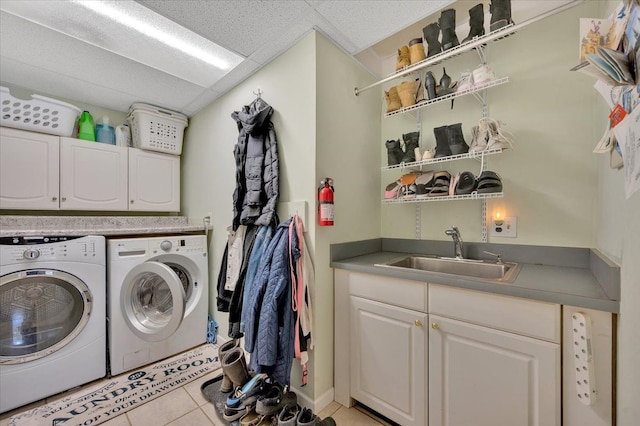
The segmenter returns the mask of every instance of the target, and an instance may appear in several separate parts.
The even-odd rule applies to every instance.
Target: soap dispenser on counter
[[[114,128],[109,123],[109,119],[107,116],[103,116],[100,122],[96,126],[96,141],[98,142],[110,144],[115,146],[116,141]]]

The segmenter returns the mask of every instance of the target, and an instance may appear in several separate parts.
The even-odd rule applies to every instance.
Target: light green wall
[[[381,101],[376,91],[370,91],[358,96],[354,95],[353,87],[362,87],[373,82],[373,77],[322,35],[317,33],[316,42],[317,55],[316,154],[316,187],[325,176],[334,178],[335,196],[335,225],[331,227],[316,226],[316,285],[315,302],[316,334],[322,343],[318,345],[314,353],[315,382],[314,386],[316,399],[333,387],[333,273],[329,265],[329,244],[379,238],[380,208],[380,196],[378,188],[380,169],[380,156],[377,144],[380,133],[380,121],[378,117]]]
[[[592,90],[593,78],[568,70],[578,63],[578,29],[580,16],[594,16],[597,12],[597,3],[587,2],[559,14],[530,25],[511,36],[487,47],[488,62],[499,77],[509,76],[509,83],[486,90],[490,117],[506,122],[505,129],[515,136],[515,148],[487,158],[489,170],[496,171],[503,178],[505,198],[487,200],[488,216],[500,208],[506,215],[518,217],[518,238],[488,238],[491,243],[591,247],[595,245],[597,158],[591,152],[599,137],[594,130],[596,93]],[[455,224],[460,228],[463,238],[468,241],[482,241],[481,200],[421,203],[422,239],[447,240],[443,230]],[[481,104],[472,95],[456,99],[452,111],[450,102],[443,102],[419,110],[422,116],[422,135],[427,147],[435,146],[433,127],[462,122],[466,143],[471,144],[471,128],[482,116]],[[386,237],[414,238],[415,203],[383,206],[382,234]],[[416,119],[405,114],[382,119],[382,140],[399,138],[402,134],[416,129]],[[458,80],[462,71],[475,69],[480,63],[480,57],[472,51],[444,63],[452,80]],[[473,159],[454,162],[442,163],[433,169],[455,171],[469,170],[478,176],[481,164]],[[383,172],[382,187],[397,178],[398,172]],[[439,80],[443,72],[443,65],[429,68]],[[402,80],[395,80],[388,85],[397,84]]]

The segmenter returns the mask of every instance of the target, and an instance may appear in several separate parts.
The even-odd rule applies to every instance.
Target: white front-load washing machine
[[[106,262],[105,239],[101,236],[66,237],[62,236],[0,237],[0,413],[106,376]]]
[[[108,292],[108,325],[110,373],[114,375],[169,357],[204,343],[207,335],[209,286],[208,271],[207,241],[205,234],[176,236],[117,239],[108,240],[107,272]]]

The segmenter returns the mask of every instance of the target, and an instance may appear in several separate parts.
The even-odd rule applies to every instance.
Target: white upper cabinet
[[[134,148],[129,148],[129,210],[136,211],[180,211],[180,156],[146,151]]]
[[[49,210],[57,210],[59,206],[59,137],[55,136],[0,127],[0,209]]]
[[[43,210],[126,211],[180,212],[180,156],[121,147],[72,138],[49,135],[4,127],[0,127],[0,209]]]
[[[63,137],[60,142],[60,208],[64,210],[127,210],[127,150],[111,145]]]

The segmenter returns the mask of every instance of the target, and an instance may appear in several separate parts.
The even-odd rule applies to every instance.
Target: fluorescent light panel
[[[210,87],[230,70],[242,62],[244,58],[198,35],[168,19],[133,1],[19,1],[3,0],[0,4],[0,9],[138,62],[162,71],[203,87]]]

